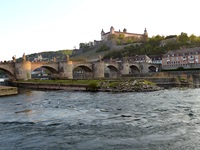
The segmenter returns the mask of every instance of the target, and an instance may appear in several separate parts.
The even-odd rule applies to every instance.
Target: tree
[[[122,40],[126,37],[125,36],[123,33],[118,35],[120,36],[118,37],[121,41]]]
[[[80,43],[79,46],[80,49],[85,47],[87,45],[84,43]]]
[[[191,34],[189,38],[189,39],[191,43],[195,43],[197,41],[197,37],[193,34]]]
[[[182,32],[178,37],[179,41],[183,44],[187,44],[185,43],[189,41],[189,38],[187,34],[187,33]]]

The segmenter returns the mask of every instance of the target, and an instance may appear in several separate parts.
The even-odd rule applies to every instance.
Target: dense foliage
[[[110,50],[110,47],[106,46],[108,45],[103,44],[101,45],[100,46],[97,50],[96,52],[101,52]]]

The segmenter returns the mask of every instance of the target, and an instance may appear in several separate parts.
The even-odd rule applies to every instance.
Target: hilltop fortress
[[[146,29],[146,27],[143,34],[133,33],[127,32],[127,30],[125,27],[121,33],[120,29],[119,31],[115,31],[114,27],[112,25],[109,32],[104,32],[104,31],[102,28],[101,35],[101,40],[94,40],[94,42],[83,43],[85,45],[90,47],[110,40],[111,39],[117,38],[121,37],[121,39],[125,38],[130,39],[132,39],[132,41],[139,42],[147,41],[148,37],[148,33]]]
[[[143,34],[132,33],[128,33],[127,31],[128,30],[124,28],[122,33],[119,29],[119,31],[115,31],[114,27],[112,26],[111,25],[110,31],[105,33],[103,29],[102,28],[101,35],[101,40],[103,41],[107,41],[110,35],[114,35],[119,36],[121,34],[125,35],[124,36],[124,37],[129,38],[134,38],[138,40],[139,41],[143,41],[147,40],[148,36],[148,34],[146,28],[145,29]]]
[[[120,29],[119,31],[115,31],[114,27],[112,25],[109,32],[104,32],[103,28],[100,34],[101,38],[101,40],[96,40],[85,43],[80,43],[79,48],[78,50],[74,50],[72,54],[73,55],[78,55],[83,53],[82,48],[86,47],[86,48],[95,46],[94,47],[94,50],[96,47],[96,49],[102,44],[106,45],[107,46],[112,50],[120,50],[124,49],[125,46],[130,45],[139,45],[144,42],[147,41],[148,37],[148,33],[145,27],[143,34],[133,33],[127,32],[127,30],[125,27],[121,33]]]

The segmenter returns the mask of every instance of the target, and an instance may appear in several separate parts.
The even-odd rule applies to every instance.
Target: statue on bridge
[[[99,60],[101,63],[102,57],[101,55],[97,56],[99,57]]]
[[[26,61],[26,56],[24,52],[22,57],[23,61]]]
[[[15,62],[16,62],[16,55],[12,57],[14,63]]]
[[[66,55],[66,62],[69,62],[69,55]]]
[[[53,58],[53,62],[56,62],[57,60],[55,56]]]

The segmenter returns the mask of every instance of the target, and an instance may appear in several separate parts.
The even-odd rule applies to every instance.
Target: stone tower
[[[101,35],[101,40],[103,40],[103,37],[105,33],[103,29],[102,28]]]
[[[105,34],[104,30],[102,28],[101,35]]]
[[[148,33],[146,29],[147,28],[145,28],[143,36],[144,36],[144,40],[147,41],[148,37]]]
[[[123,32],[126,33],[127,31],[126,27],[125,29],[124,27]]]
[[[112,25],[110,29],[110,34],[115,34],[114,27]]]

